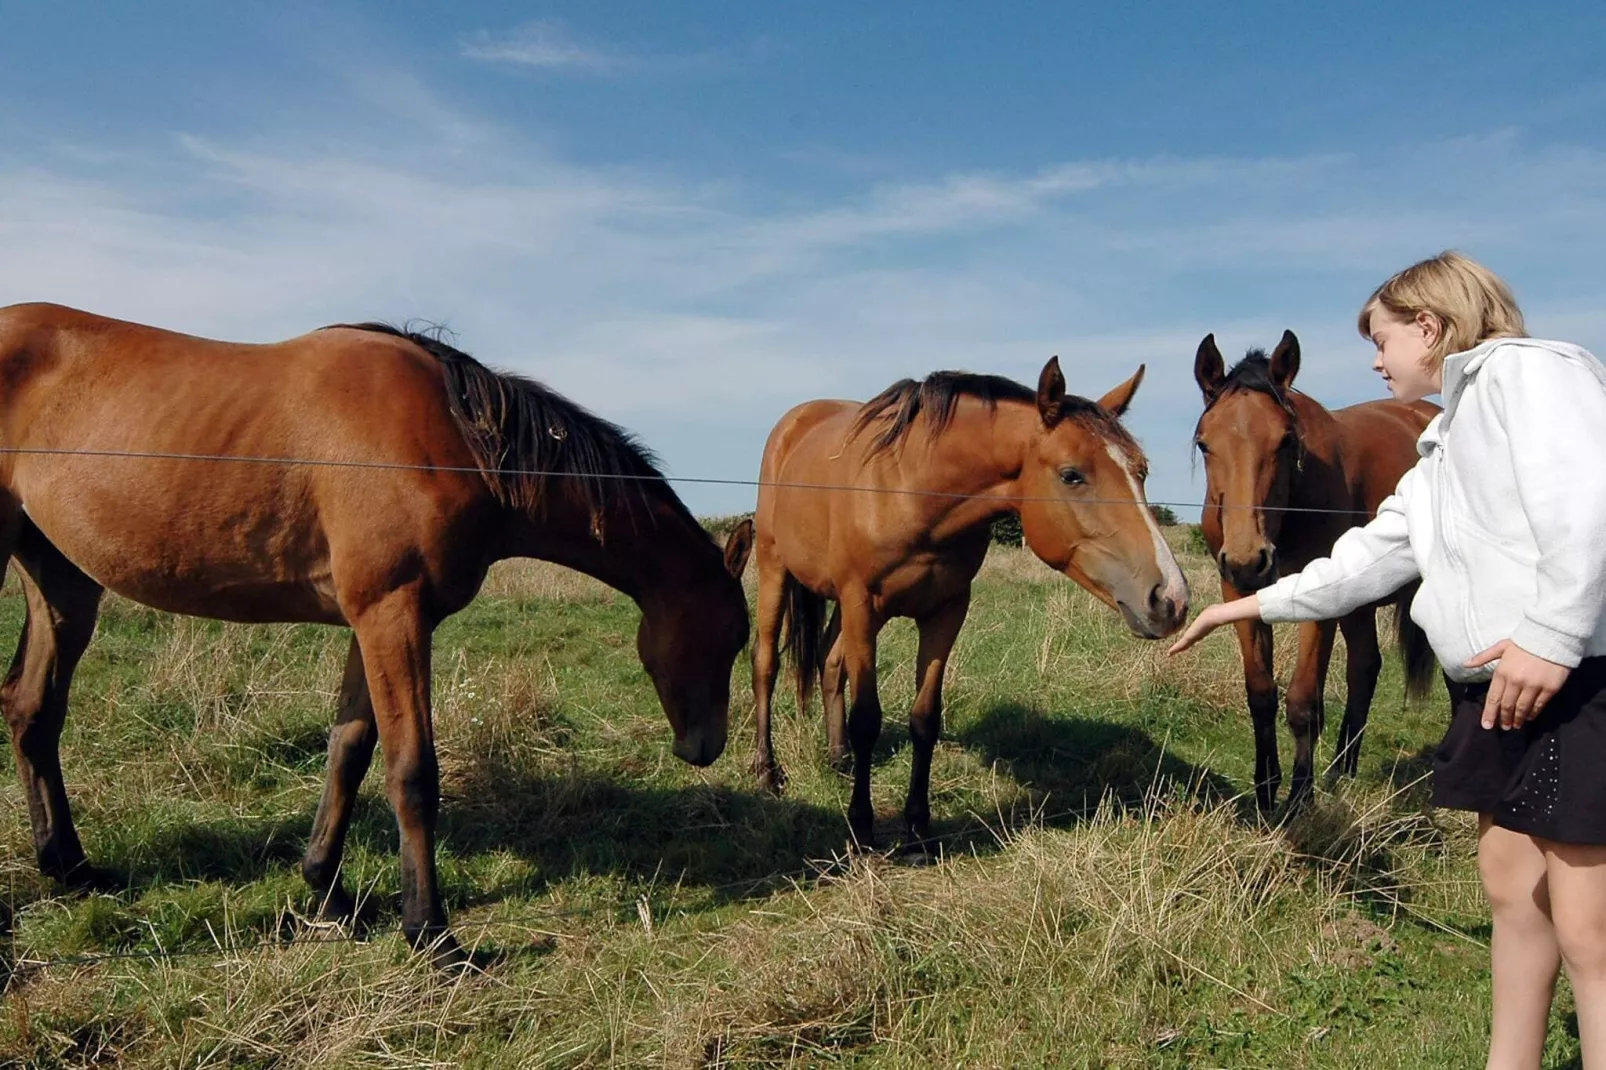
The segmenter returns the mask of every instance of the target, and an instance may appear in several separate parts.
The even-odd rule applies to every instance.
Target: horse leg
[[[345,889],[340,873],[344,844],[360,784],[368,770],[377,739],[374,712],[364,672],[361,649],[354,635],[350,644],[338,700],[336,721],[329,736],[326,782],[316,815],[303,864],[303,877],[318,895],[321,917],[327,920],[348,920],[355,916],[356,904]]]
[[[874,810],[871,795],[871,764],[873,751],[882,727],[882,712],[878,696],[876,672],[876,639],[881,623],[874,618],[867,593],[845,593],[840,605],[842,616],[841,642],[843,663],[849,682],[851,701],[848,716],[848,733],[852,747],[854,780],[848,814],[850,830],[856,844],[865,850],[873,847]]]
[[[1269,814],[1273,808],[1282,778],[1277,746],[1276,719],[1278,708],[1278,693],[1273,671],[1273,634],[1271,626],[1259,621],[1240,621],[1235,626],[1239,641],[1245,678],[1246,695],[1253,727],[1255,750],[1255,768],[1254,781],[1257,806],[1261,815]],[[1235,589],[1223,582],[1224,600],[1240,597]]]
[[[1294,675],[1287,692],[1287,720],[1294,742],[1294,765],[1287,812],[1293,813],[1306,803],[1313,790],[1314,750],[1324,728],[1324,689],[1336,628],[1334,621],[1306,622],[1300,626],[1298,656]]]
[[[968,612],[970,592],[966,591],[918,622],[919,644],[916,667],[916,697],[910,713],[909,729],[913,747],[912,767],[904,815],[910,846],[920,848],[929,830],[930,816],[929,793],[930,773],[934,747],[940,735],[942,722],[942,687],[947,661]]]
[[[386,765],[386,790],[397,819],[400,836],[402,915],[402,930],[415,950],[432,948],[435,965],[445,967],[463,963],[465,956],[447,928],[438,888],[434,840],[439,801],[438,770],[433,740],[430,697],[431,631],[415,591],[396,591],[365,608],[353,621]]]
[[[787,574],[783,568],[768,559],[760,545],[755,638],[752,651],[755,740],[753,768],[759,789],[778,796],[785,790],[786,777],[774,754],[771,732],[771,708],[779,667],[779,640]]]
[[[846,734],[846,679],[844,671],[841,638],[841,607],[834,607],[823,641],[827,654],[822,669],[821,686],[827,742],[827,760],[834,768],[843,769],[851,760]]]
[[[1347,648],[1346,682],[1347,686],[1346,704],[1333,765],[1343,776],[1354,776],[1357,772],[1360,747],[1382,666],[1383,660],[1379,645],[1375,609],[1365,608],[1345,617],[1339,623]]]
[[[18,776],[27,799],[39,871],[68,885],[84,886],[96,881],[73,824],[59,759],[59,741],[67,710],[71,682],[78,663],[93,635],[103,589],[64,557],[31,523],[23,521],[16,536],[15,557],[20,567],[26,604],[26,620],[18,648],[0,691],[0,703],[10,729]]]

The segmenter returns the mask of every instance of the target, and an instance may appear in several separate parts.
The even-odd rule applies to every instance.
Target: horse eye
[[[1201,440],[1196,440],[1195,445],[1202,456],[1209,456],[1209,450],[1205,442]]]
[[[1062,483],[1069,486],[1076,486],[1085,484],[1086,480],[1084,476],[1080,471],[1073,468],[1065,468],[1060,471],[1059,476]]]

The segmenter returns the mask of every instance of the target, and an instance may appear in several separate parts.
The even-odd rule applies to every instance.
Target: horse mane
[[[1036,403],[1037,390],[1002,376],[956,371],[937,371],[920,380],[906,378],[896,382],[862,405],[852,427],[851,435],[862,434],[879,421],[887,423],[873,441],[869,451],[871,456],[891,449],[906,439],[920,415],[926,416],[927,433],[934,438],[951,424],[961,398],[976,398],[994,412],[1002,399]],[[1089,399],[1066,394],[1062,403],[1062,415],[1096,424],[1099,430],[1131,449],[1137,445],[1121,423]]]
[[[494,497],[507,508],[540,512],[548,500],[555,479],[576,493],[593,518],[593,531],[601,537],[601,512],[613,505],[646,504],[651,494],[672,505],[681,518],[700,529],[700,525],[668,485],[656,456],[629,431],[592,413],[539,382],[515,374],[494,370],[443,340],[444,328],[416,331],[381,322],[332,324],[323,329],[346,328],[385,335],[409,341],[435,358],[442,368],[450,411]]]

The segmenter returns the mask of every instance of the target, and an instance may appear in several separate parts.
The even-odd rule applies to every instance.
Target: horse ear
[[[732,576],[739,580],[742,576],[754,544],[755,528],[753,519],[749,518],[738,523],[727,538],[724,550],[725,567]]]
[[[1269,371],[1273,381],[1280,390],[1285,390],[1290,387],[1300,367],[1300,346],[1297,338],[1291,330],[1285,330],[1281,340],[1271,355]]]
[[[1056,355],[1046,363],[1040,375],[1037,393],[1037,405],[1045,427],[1054,427],[1062,417],[1065,394],[1065,381]]]
[[[1225,362],[1212,333],[1206,335],[1200,344],[1196,356],[1194,373],[1207,405],[1214,401],[1222,388],[1225,378]]]
[[[1141,363],[1136,373],[1126,381],[1110,391],[1099,400],[1098,405],[1112,416],[1119,417],[1126,412],[1145,375],[1146,365]]]

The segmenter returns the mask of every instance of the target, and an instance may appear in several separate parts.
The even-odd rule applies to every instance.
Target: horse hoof
[[[772,796],[778,797],[784,794],[788,781],[786,774],[778,765],[766,765],[758,768],[756,775],[759,790]]]
[[[72,892],[108,894],[124,890],[124,885],[110,873],[84,861],[63,872],[61,869],[45,870],[45,874]]]
[[[937,864],[940,860],[940,854],[919,839],[905,844],[899,853],[896,860],[901,865],[913,868],[922,868]]]
[[[430,947],[431,964],[435,969],[443,971],[453,971],[466,969],[475,966],[470,956],[449,931],[441,934]]]
[[[873,830],[873,821],[857,822],[850,819],[849,825],[850,837],[848,846],[851,853],[872,853],[876,851],[875,837]]]

